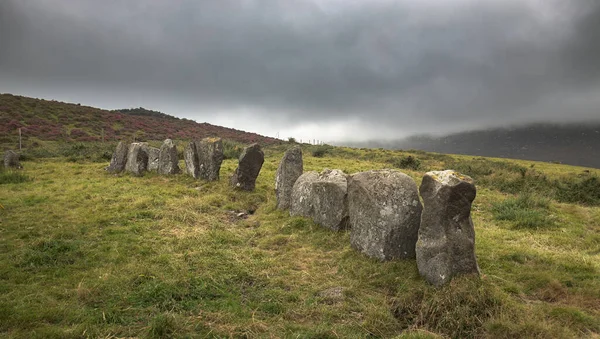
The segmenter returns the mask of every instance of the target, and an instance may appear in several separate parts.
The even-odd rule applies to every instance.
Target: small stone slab
[[[275,191],[276,195],[278,209],[288,209],[291,205],[291,196],[293,187],[296,181],[303,173],[303,166],[302,151],[299,146],[296,146],[286,151],[280,163],[276,173]]]

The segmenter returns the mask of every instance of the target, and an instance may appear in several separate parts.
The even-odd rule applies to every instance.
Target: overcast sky
[[[600,121],[600,0],[189,0],[0,0],[0,92],[73,102],[109,109],[143,106],[173,115],[274,136],[331,141],[398,138],[417,133],[444,133],[475,128],[544,121]]]

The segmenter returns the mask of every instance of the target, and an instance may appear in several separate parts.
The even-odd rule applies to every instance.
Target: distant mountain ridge
[[[395,149],[414,149],[432,152],[519,159],[552,162],[558,162],[566,164],[589,167],[600,168],[600,121],[586,124],[534,124],[517,127],[498,128],[457,133],[441,137],[421,136],[415,136],[400,140],[385,142],[373,141],[361,144],[368,147],[381,147]]]
[[[183,140],[199,139],[211,136],[215,136],[244,143],[258,142],[264,145],[280,143],[280,140],[252,133],[205,123],[200,123],[187,119],[178,118],[164,113],[141,108],[122,109],[110,111],[76,104],[32,98],[9,94],[0,94],[0,143],[14,143],[17,139],[17,129],[21,128],[24,140],[35,138],[42,140],[87,141],[100,141],[103,137],[105,141],[124,140],[163,140],[167,138]]]

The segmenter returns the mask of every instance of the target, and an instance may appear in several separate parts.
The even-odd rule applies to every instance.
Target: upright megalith
[[[372,258],[383,260],[415,258],[415,245],[417,240],[422,208],[419,198],[416,184],[412,178],[405,174],[395,170],[373,170],[355,174],[350,178],[348,186],[348,205],[351,228],[351,246]]]
[[[197,154],[199,166],[199,178],[209,181],[214,181],[219,180],[219,174],[221,165],[224,157],[223,150],[223,144],[221,138],[205,138],[198,143],[196,145]],[[259,167],[256,175],[258,175]],[[263,156],[263,162],[264,160],[264,154]]]
[[[255,187],[255,183],[264,162],[264,154],[259,145],[255,143],[245,148],[239,158],[239,164],[231,178],[230,182],[233,187],[251,192]]]
[[[121,141],[120,141],[117,146],[114,152],[109,165],[106,169],[108,172],[115,173],[119,173],[125,170],[128,154],[128,150],[129,146]]]
[[[19,154],[11,150],[9,150],[5,152],[4,157],[4,166],[5,168],[18,169],[22,169],[19,159],[20,158]]]
[[[133,143],[129,145],[128,150],[127,160],[125,168],[126,171],[132,173],[133,175],[140,176],[147,171],[148,165],[148,147],[146,143]]]
[[[147,148],[148,154],[148,171],[158,171],[159,159],[160,153],[160,149],[155,147],[149,147]]]
[[[186,173],[190,175],[196,179],[199,177],[199,162],[196,144],[193,140],[184,148],[184,160],[186,168]]]
[[[479,274],[475,253],[475,235],[470,213],[472,203],[476,196],[476,189],[472,178],[450,170],[436,171],[426,173],[420,187],[420,192],[424,202],[424,209],[422,215],[416,248],[417,264],[419,272],[428,282],[436,286],[444,285],[456,275],[474,273]]]
[[[178,159],[176,146],[171,139],[166,139],[161,146],[160,149],[158,164],[158,173],[165,175],[170,175],[179,173],[180,171],[178,164]]]
[[[275,190],[277,202],[277,208],[282,209],[288,209],[292,205],[290,201],[293,187],[296,181],[303,173],[303,166],[302,151],[299,146],[296,146],[286,151],[280,163],[276,173]]]
[[[21,169],[22,167],[19,160],[20,156],[19,154],[11,150],[7,150],[4,155],[3,162],[5,168],[16,169]]]
[[[298,178],[293,186],[290,202],[290,215],[295,216],[297,215],[311,218],[316,223],[331,230],[336,231],[348,228],[348,211],[347,188],[347,179],[345,174],[340,170],[335,169],[333,170],[327,169],[318,174],[312,171],[303,174]]]

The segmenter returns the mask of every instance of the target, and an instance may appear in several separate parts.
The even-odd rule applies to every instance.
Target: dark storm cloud
[[[600,70],[600,5],[594,0],[571,1],[540,0],[362,1],[316,0],[130,1],[9,0],[0,2],[0,46],[9,46],[0,50],[0,90],[9,91],[11,81],[33,87],[57,87],[66,91],[87,88],[126,96],[129,91],[150,91],[172,101],[174,109],[203,112],[247,109],[264,121],[277,121],[283,124],[324,123],[358,120],[370,135],[383,136],[376,131],[396,126],[403,132],[430,132],[529,121],[566,119],[583,120],[597,117]]]

